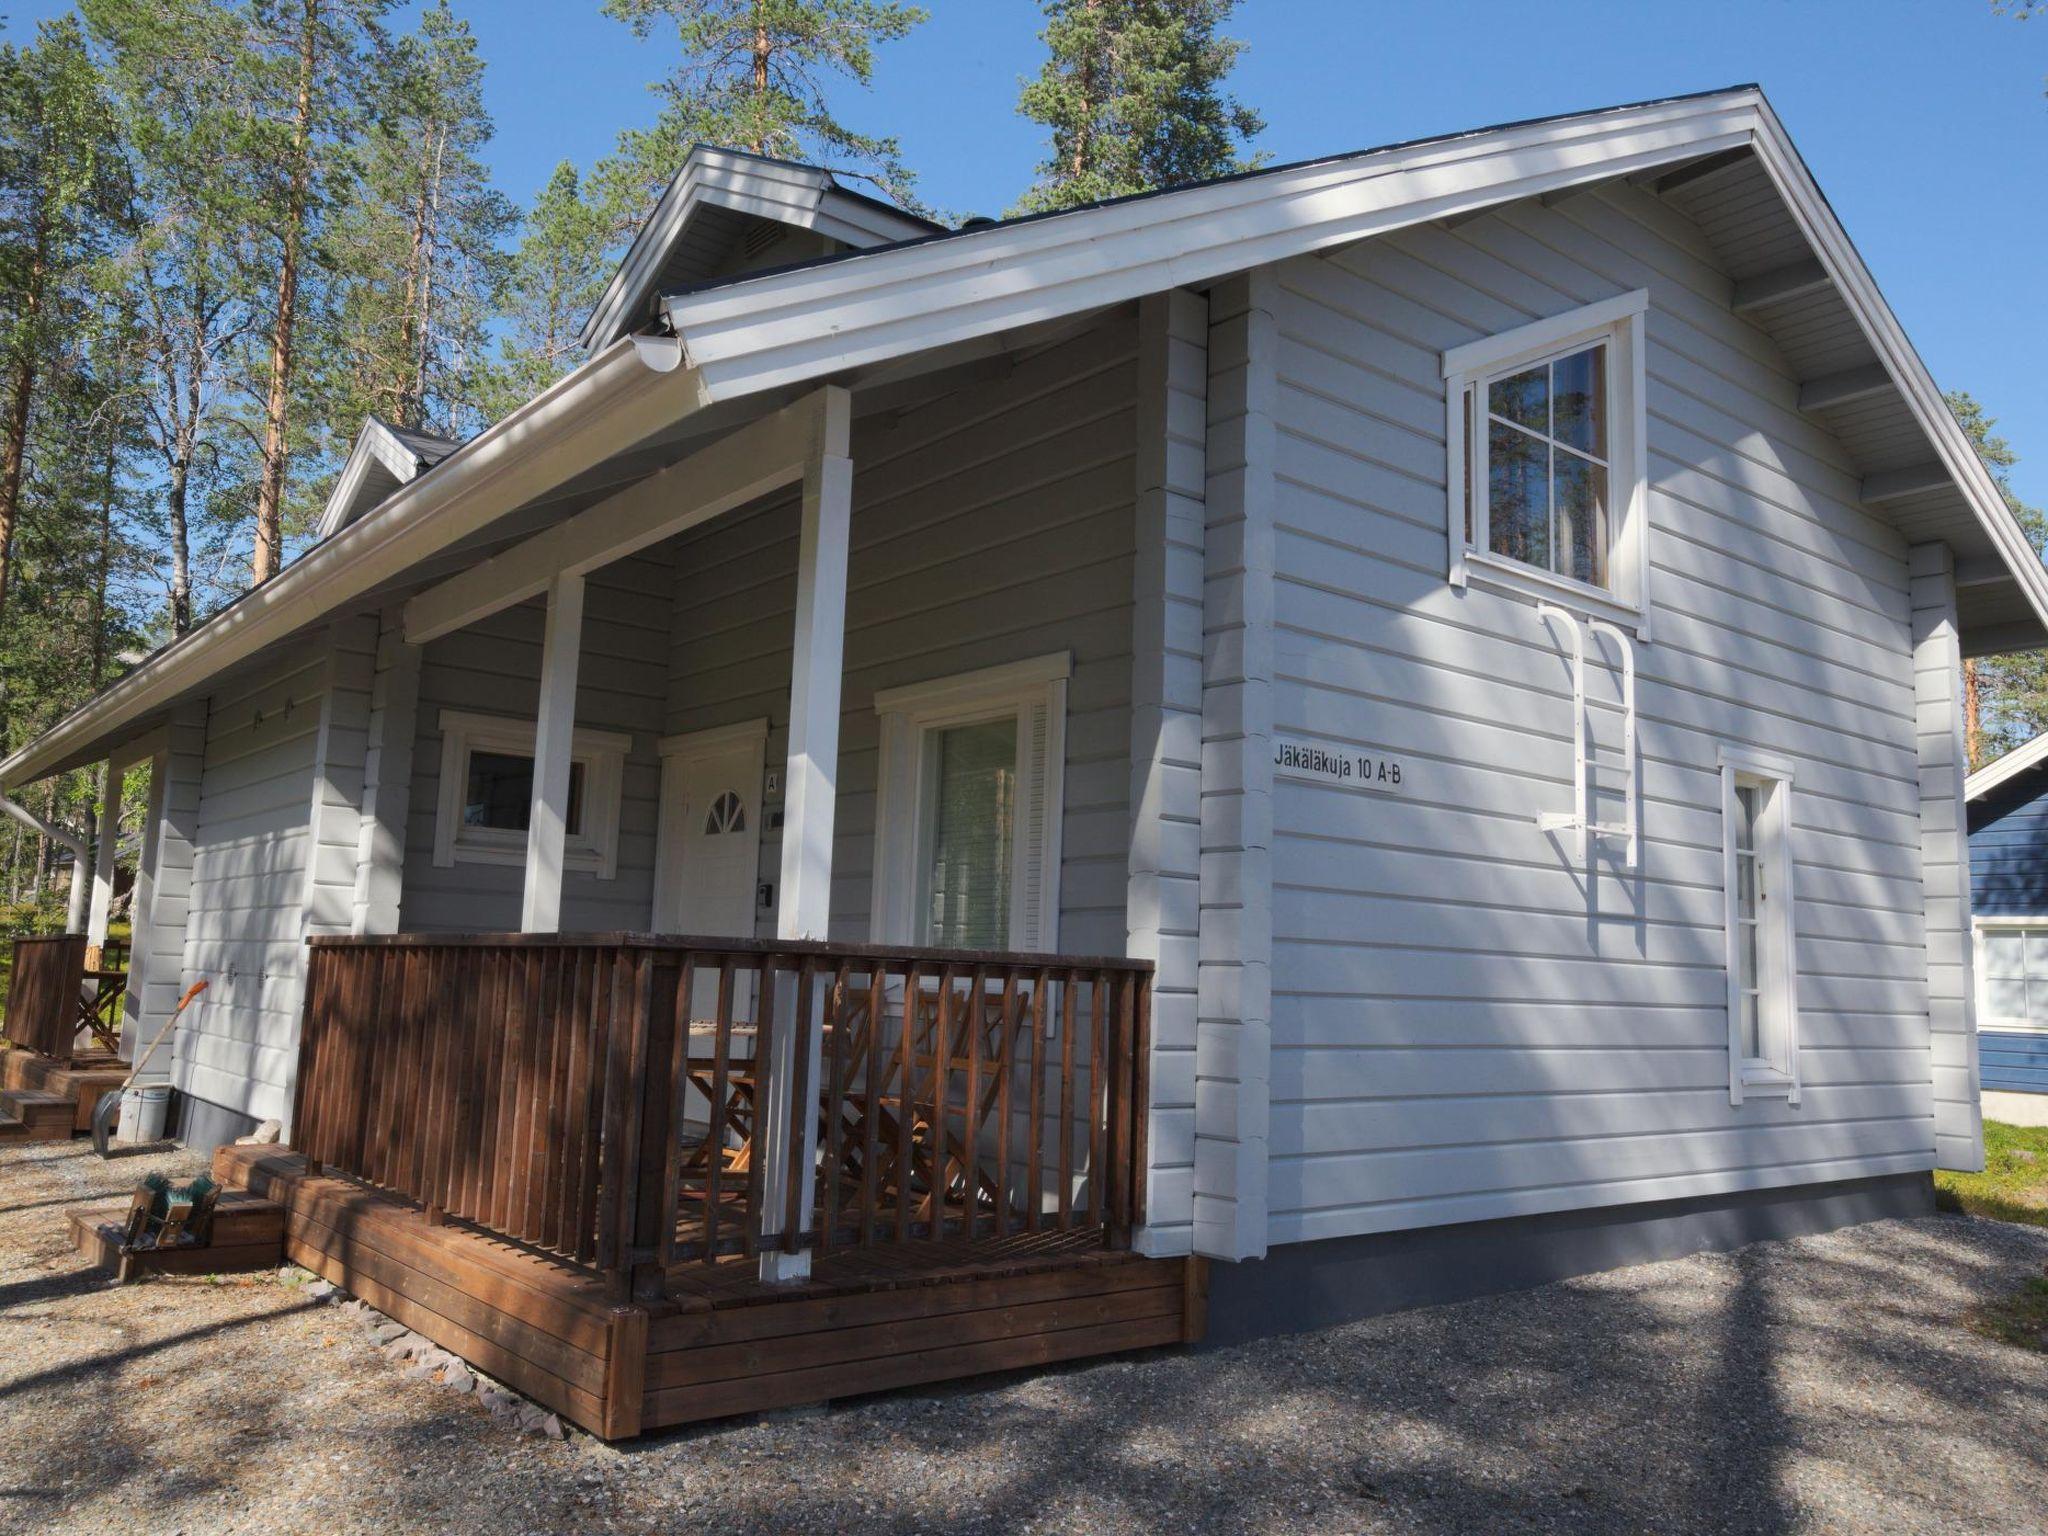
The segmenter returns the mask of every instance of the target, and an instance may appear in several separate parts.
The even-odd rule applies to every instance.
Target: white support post
[[[844,389],[829,386],[821,394],[804,465],[778,925],[779,938],[821,940],[828,937],[851,508],[850,397]],[[782,1237],[784,1209],[778,1192],[787,1189],[792,1153],[802,1169],[815,1164],[816,1114],[798,1113],[791,1096],[800,1050],[808,1054],[805,1078],[815,1091],[821,1068],[822,1030],[807,1009],[773,1031],[768,1068],[768,1111],[763,1129],[764,1188],[769,1192],[763,1218],[762,1278],[770,1281],[799,1280],[809,1273],[809,1251],[783,1252],[773,1240]],[[809,1230],[809,1201],[802,1202],[798,1231]]]
[[[422,660],[422,648],[405,642],[402,609],[393,607],[382,615],[372,687],[358,843],[353,931],[358,934],[391,934],[399,931],[404,873],[404,845],[410,805]]]
[[[145,1044],[140,1037],[141,1011],[151,972],[150,958],[157,945],[155,906],[164,842],[163,828],[168,781],[169,744],[152,755],[142,838],[131,905],[131,938],[126,989],[123,1000],[120,1057],[132,1065]]]
[[[549,586],[537,715],[532,796],[523,894],[522,931],[559,932],[585,584],[581,574],[558,575]]]
[[[1908,549],[1915,684],[1930,1055],[1937,1167],[1964,1172],[1981,1171],[1985,1160],[1980,1094],[1980,1064],[1975,1012],[1973,937],[1965,782],[1968,768],[1963,735],[1961,655],[1956,610],[1953,552],[1946,543],[1922,543]]]
[[[1139,308],[1133,631],[1131,823],[1126,895],[1128,954],[1155,962],[1152,1008],[1146,1223],[1132,1240],[1148,1256],[1178,1256],[1191,1252],[1194,1190],[1202,761],[1204,572],[1207,437],[1206,420],[1209,312],[1207,295],[1178,290],[1147,297]]]
[[[1211,293],[1208,383],[1199,935],[1193,1246],[1198,1255],[1229,1260],[1263,1257],[1267,1251],[1272,992],[1271,855],[1273,816],[1276,440],[1279,407],[1277,297],[1272,269],[1262,268],[1217,286]]]
[[[119,829],[127,760],[115,755],[106,766],[97,843],[93,864],[90,904],[86,927],[88,948],[102,948],[106,942],[117,871]]]

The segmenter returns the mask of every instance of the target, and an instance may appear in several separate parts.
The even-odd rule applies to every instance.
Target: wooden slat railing
[[[621,1288],[655,1292],[674,1263],[755,1252],[765,1241],[790,1249],[944,1240],[971,1245],[1035,1231],[1086,1232],[1121,1247],[1142,1217],[1150,966],[1125,960],[920,951],[885,947],[607,935],[415,936],[313,939],[292,1141],[310,1159],[417,1200],[435,1221],[451,1215],[614,1276]],[[771,1086],[762,1079],[775,1030],[803,1026],[820,1049],[796,1052],[795,1102],[815,1106],[816,1156],[791,1160],[786,1181],[771,1191],[755,1140]]]
[[[81,1012],[87,943],[83,934],[19,937],[13,940],[11,973],[4,1017],[4,1034],[13,1044],[68,1062],[82,1023]]]

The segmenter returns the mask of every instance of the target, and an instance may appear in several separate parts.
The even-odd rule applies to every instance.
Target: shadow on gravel
[[[1813,1504],[1813,1478],[1851,1500],[1846,1512],[1877,1529],[1932,1520],[1953,1529],[2025,1528],[2027,1510],[2005,1505],[1967,1470],[1994,1457],[2017,1486],[2041,1486],[2045,1437],[2035,1359],[1987,1352],[1955,1323],[1955,1293],[1995,1294],[2031,1263],[2005,1231],[1929,1220],[1846,1231],[1807,1245],[1776,1243],[1190,1356],[1169,1351],[848,1402],[814,1418],[701,1426],[621,1448],[627,1477],[658,1488],[687,1463],[737,1463],[760,1476],[716,1507],[729,1530],[964,1526],[1145,1531],[1399,1529],[1462,1535],[1477,1530],[1781,1532],[1828,1524],[1830,1506]],[[920,1470],[899,1487],[852,1498],[824,1468],[886,1458]],[[2015,1433],[2014,1402],[2032,1403],[2034,1435]]]
[[[246,1328],[267,1325],[298,1312],[309,1311],[321,1305],[315,1302],[306,1301],[262,1313],[223,1321],[154,1338],[119,1349],[96,1353],[76,1361],[0,1384],[0,1404],[50,1388],[65,1387],[106,1375],[120,1367],[146,1360],[165,1351],[202,1340],[219,1338]]]

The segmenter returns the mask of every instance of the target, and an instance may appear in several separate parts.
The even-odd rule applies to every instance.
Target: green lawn
[[[1987,1168],[1981,1174],[1936,1173],[1937,1201],[1944,1208],[2002,1220],[2048,1226],[2048,1127],[2022,1127],[1989,1120],[1985,1124]]]

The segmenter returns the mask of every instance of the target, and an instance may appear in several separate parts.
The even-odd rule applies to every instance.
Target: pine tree
[[[2048,731],[2048,654],[2030,651],[1966,659],[1964,666],[1966,751],[1973,770]],[[2048,516],[2021,501],[2010,488],[2010,473],[2019,458],[2006,439],[1994,432],[1996,422],[1969,393],[1954,390],[1946,396],[1950,408],[1994,478],[2006,502],[2039,557],[2048,554]]]
[[[1050,151],[1018,212],[1048,211],[1205,179],[1250,168],[1258,162],[1244,152],[1265,124],[1257,113],[1223,90],[1223,83],[1245,45],[1217,34],[1237,0],[1043,0],[1049,58],[1020,94],[1019,112],[1050,130]]]
[[[283,562],[283,510],[292,441],[290,414],[294,399],[294,371],[305,249],[324,205],[324,185],[335,177],[344,161],[354,120],[350,107],[358,63],[389,0],[261,0],[251,20],[262,31],[258,45],[270,61],[271,95],[278,103],[267,124],[270,142],[262,158],[274,168],[274,183],[266,197],[278,269],[262,380],[262,468],[256,508],[251,576],[257,586],[276,574]]]
[[[126,147],[133,192],[128,241],[114,283],[139,298],[132,339],[138,360],[131,391],[158,476],[169,629],[183,635],[195,622],[198,591],[240,590],[217,560],[234,525],[245,523],[259,476],[235,416],[247,344],[264,329],[266,303],[260,233],[270,176],[263,116],[265,69],[246,10],[204,0],[80,0],[80,10],[101,53],[113,118]]]
[[[849,127],[833,111],[827,88],[832,76],[870,86],[877,46],[900,39],[928,17],[922,8],[889,0],[604,0],[604,13],[631,26],[638,38],[671,28],[682,53],[681,67],[653,87],[662,106],[652,127],[621,133],[617,152],[595,168],[594,190],[614,239],[628,234],[642,222],[694,144],[701,142],[784,158],[831,162],[835,170],[867,176],[896,201],[913,208],[913,180],[894,137],[866,134]]]
[[[107,135],[105,106],[83,32],[74,18],[44,23],[33,49],[0,48],[0,369],[0,563],[0,621],[4,621],[12,573],[12,555],[37,393],[61,350],[58,339],[85,289],[84,272],[101,251],[118,197],[118,156]]]
[[[503,292],[503,320],[499,357],[484,401],[488,414],[501,416],[541,391],[571,367],[580,351],[580,328],[601,293],[606,235],[603,214],[583,198],[578,172],[570,162],[559,163],[525,220],[524,235],[507,268]]]
[[[439,0],[421,14],[417,29],[381,51],[363,85],[371,124],[361,151],[359,176],[349,203],[336,214],[328,241],[336,273],[335,351],[327,360],[323,413],[339,430],[352,431],[365,414],[461,436],[481,425],[487,334],[505,259],[498,244],[518,220],[512,204],[492,188],[482,155],[494,131],[481,94],[484,65],[469,26]]]

